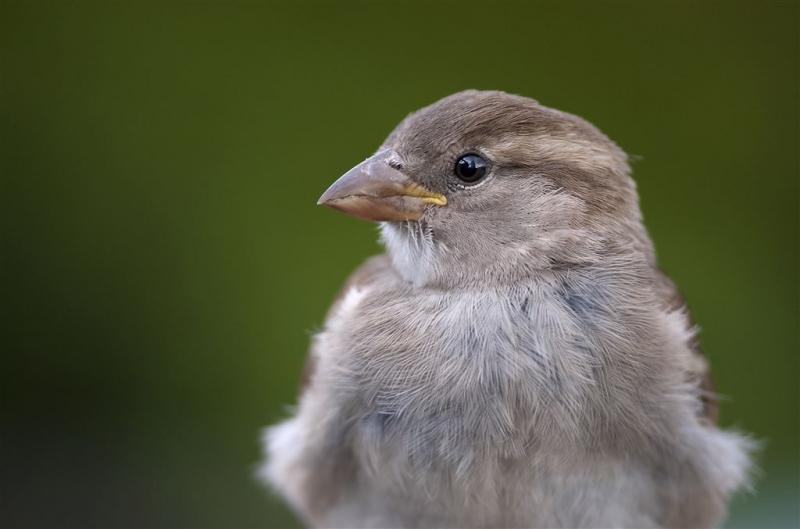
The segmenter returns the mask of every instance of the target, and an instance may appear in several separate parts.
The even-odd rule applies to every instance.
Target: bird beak
[[[419,220],[428,204],[443,206],[447,204],[446,196],[431,191],[413,181],[401,171],[392,167],[389,162],[397,156],[392,150],[386,149],[365,160],[354,167],[333,183],[318,200],[318,204],[328,206],[358,218],[375,221],[392,221]]]

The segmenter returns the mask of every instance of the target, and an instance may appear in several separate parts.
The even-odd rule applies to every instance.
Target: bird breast
[[[602,363],[585,323],[594,302],[578,295],[567,296],[548,285],[534,284],[503,289],[452,292],[419,289],[371,290],[360,289],[349,292],[329,330],[335,337],[344,369],[339,369],[345,386],[357,388],[359,404],[355,423],[362,454],[390,448],[413,463],[428,465],[436,461],[453,461],[462,467],[476,450],[494,451],[502,457],[516,457],[531,449],[563,448],[565,442],[586,442],[587,421],[598,419],[602,414],[591,410],[600,405]]]

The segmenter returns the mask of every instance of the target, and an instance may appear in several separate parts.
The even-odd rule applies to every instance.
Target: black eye
[[[474,154],[467,154],[460,157],[457,161],[454,168],[455,175],[462,181],[466,183],[475,183],[484,177],[487,173],[488,165],[485,159],[478,155]]]

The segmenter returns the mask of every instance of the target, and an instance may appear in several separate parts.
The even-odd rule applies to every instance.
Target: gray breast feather
[[[362,285],[346,296],[317,339],[319,361],[313,382],[303,397],[297,416],[268,433],[270,459],[263,473],[316,525],[430,526],[435,525],[554,526],[692,526],[712,524],[721,515],[728,494],[746,480],[748,440],[698,423],[694,395],[682,370],[692,353],[686,345],[686,324],[664,312],[656,301],[632,307],[618,300],[633,299],[624,283],[610,284],[590,277],[565,283],[555,275],[545,281],[489,291],[451,292],[412,288],[400,282]]]

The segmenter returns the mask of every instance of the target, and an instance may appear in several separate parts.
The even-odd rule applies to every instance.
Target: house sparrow
[[[462,91],[407,116],[374,154],[345,174],[324,193],[318,202],[359,218],[378,221],[387,253],[367,260],[348,280],[313,344],[296,415],[265,432],[267,459],[260,473],[313,527],[558,527],[579,528],[711,527],[722,520],[730,494],[748,481],[750,440],[715,427],[717,406],[692,322],[675,285],[658,269],[651,241],[644,227],[625,153],[592,125],[578,117],[543,106],[530,99],[501,92]]]

